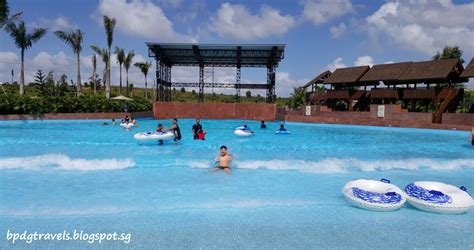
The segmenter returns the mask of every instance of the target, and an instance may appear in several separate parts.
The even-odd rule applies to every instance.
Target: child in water
[[[161,133],[165,132],[165,131],[162,124],[160,122],[160,125],[159,123],[156,131],[157,133]],[[159,140],[159,145],[162,145],[163,144],[163,140]]]
[[[201,129],[200,129],[197,134],[197,139],[201,140],[205,140],[205,132]]]
[[[230,161],[232,160],[232,156],[228,153],[227,148],[226,146],[221,146],[220,149],[219,155],[217,159],[217,160],[219,163],[219,165],[211,169],[210,172],[215,172],[221,170],[223,170],[227,173],[225,174],[230,174]]]

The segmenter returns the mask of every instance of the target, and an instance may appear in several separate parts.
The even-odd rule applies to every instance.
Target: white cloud
[[[36,22],[32,22],[32,27],[41,27],[46,28],[53,32],[59,30],[69,30],[75,28],[76,28],[76,26],[71,24],[67,18],[62,16],[60,16],[55,19],[41,18]]]
[[[327,69],[331,71],[333,71],[338,68],[344,68],[347,66],[342,62],[343,58],[341,57],[337,57],[331,64],[327,65]]]
[[[183,0],[160,0],[159,2],[165,5],[170,6],[174,8],[175,8],[179,6],[183,3]]]
[[[393,41],[404,49],[420,52],[430,56],[442,49],[445,45],[452,46],[457,45],[468,54],[474,54],[474,12],[474,3],[462,4],[455,4],[450,0],[446,0],[428,1],[424,0],[416,1],[391,1],[383,5],[374,13],[366,18],[370,34],[376,39],[379,37],[384,37],[389,41]]]
[[[371,67],[374,65],[373,58],[367,55],[366,56],[362,56],[358,57],[354,64],[356,65],[354,66],[365,66],[367,65]]]
[[[277,96],[282,97],[286,97],[290,96],[291,93],[293,93],[293,88],[298,87],[300,87],[305,84],[308,80],[309,79],[293,79],[289,72],[276,72],[276,87],[275,91]]]
[[[306,0],[304,3],[303,16],[307,19],[311,21],[315,25],[319,25],[342,16],[352,11],[353,10],[351,0]]]
[[[102,22],[102,15],[105,15],[116,18],[117,21],[116,28],[126,34],[133,36],[138,36],[153,39],[158,39],[162,41],[192,41],[193,39],[189,36],[177,33],[174,29],[173,24],[166,16],[160,7],[149,0],[133,0],[129,1],[125,0],[101,0],[98,8],[98,12],[100,17],[100,22]]]
[[[259,39],[274,36],[282,35],[288,32],[290,28],[295,25],[295,21],[293,17],[289,15],[282,15],[280,11],[269,6],[262,6],[259,13],[256,15],[252,14],[244,5],[235,5],[228,3],[223,3],[219,9],[216,16],[211,18],[209,26],[209,30],[217,33],[222,37],[228,37],[243,40]]]
[[[344,23],[340,23],[340,24],[336,26],[332,26],[330,29],[331,34],[333,38],[338,38],[342,36],[346,31],[346,25]]]

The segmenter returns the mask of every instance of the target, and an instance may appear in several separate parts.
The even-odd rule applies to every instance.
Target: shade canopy
[[[130,101],[134,99],[132,99],[122,95],[117,96],[110,99],[114,100],[119,100]]]
[[[204,44],[182,43],[152,43],[148,42],[147,45],[149,49],[149,56],[154,58],[169,66],[204,66],[227,67],[268,67],[277,66],[280,61],[284,58],[284,54],[285,44]]]

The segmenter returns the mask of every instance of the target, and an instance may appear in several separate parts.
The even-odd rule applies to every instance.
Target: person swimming
[[[205,135],[206,133],[201,129],[200,129],[197,134],[197,139],[200,140],[205,140]]]
[[[281,124],[279,130],[280,131],[287,131],[287,130],[284,126],[284,124]]]
[[[135,118],[131,118],[131,123],[136,126],[137,124],[137,122]]]
[[[226,174],[230,174],[230,163],[232,159],[232,155],[229,154],[228,151],[227,147],[224,145],[220,147],[219,155],[216,160],[217,160],[218,164],[219,162],[218,166],[214,167],[209,171],[211,172],[215,172],[223,169]]]
[[[266,126],[265,121],[262,120],[261,123],[260,128],[262,129],[266,129]]]
[[[112,120],[112,125],[116,125],[116,122],[114,118]]]
[[[474,126],[471,131],[471,139],[470,137],[471,141],[471,143],[474,147]]]
[[[165,131],[162,124],[160,123],[159,122],[156,132],[159,133],[164,133]],[[159,145],[163,145],[163,140],[159,140]]]

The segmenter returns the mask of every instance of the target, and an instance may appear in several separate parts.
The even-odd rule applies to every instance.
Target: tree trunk
[[[76,88],[76,95],[79,96],[81,95],[81,83],[80,66],[80,56],[81,55],[77,54],[77,71]]]
[[[145,73],[145,99],[148,99],[147,90],[147,76]]]
[[[119,93],[122,94],[122,64],[120,64],[120,71],[119,69],[120,74]]]
[[[25,82],[24,75],[24,54],[25,52],[23,48],[21,51],[21,64],[20,81],[20,96],[24,95],[24,86]]]
[[[129,85],[128,74],[128,70],[126,67],[126,93],[128,97],[129,95]]]
[[[96,94],[97,90],[96,74],[96,67],[94,67],[93,70],[93,74],[92,79],[93,83],[94,87],[93,85],[94,90],[94,94]]]
[[[106,64],[106,76],[105,78],[106,82],[106,86],[105,90],[106,98],[109,99],[110,97],[110,56],[109,58],[109,59],[107,63]],[[110,55],[110,53],[108,54]]]

